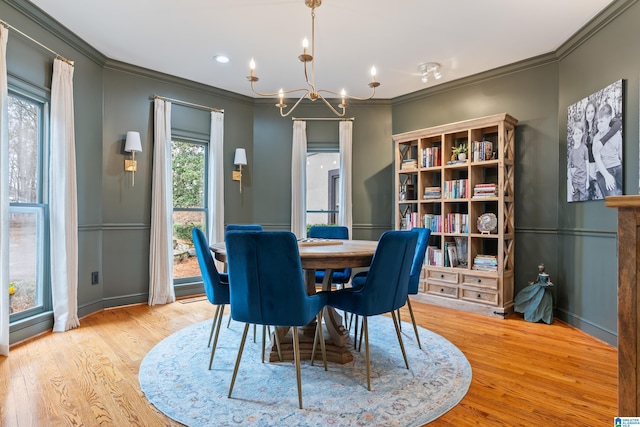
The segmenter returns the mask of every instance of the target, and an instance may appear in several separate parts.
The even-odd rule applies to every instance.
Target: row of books
[[[473,198],[492,197],[497,197],[497,188],[495,183],[487,183],[485,184],[478,184],[474,186]]]
[[[424,264],[434,266],[455,267],[459,266],[459,262],[456,244],[453,242],[444,242],[444,247],[441,249],[435,246],[428,246],[425,255]]]
[[[493,255],[478,254],[474,258],[472,269],[482,271],[497,271],[498,265],[497,257]]]
[[[459,179],[457,180],[444,181],[443,196],[444,199],[460,199],[469,197],[469,179]]]
[[[471,158],[475,162],[490,160],[494,159],[493,150],[493,143],[490,141],[473,141],[471,147]]]
[[[421,157],[422,161],[422,167],[430,167],[441,166],[441,149],[438,145],[434,147],[429,147],[422,149]]]
[[[460,213],[447,213],[443,226],[444,233],[458,233],[462,234],[465,233],[469,233],[468,214]]]
[[[411,229],[419,226],[418,221],[420,216],[415,212],[408,212],[401,216],[400,221],[400,229],[403,230],[411,230]]]

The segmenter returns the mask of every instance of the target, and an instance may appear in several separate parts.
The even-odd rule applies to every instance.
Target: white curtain
[[[224,114],[220,112],[211,112],[211,123],[209,153],[208,184],[208,215],[207,222],[209,226],[208,231],[208,241],[212,243],[224,240],[224,173],[223,169],[224,161],[223,145],[224,125]],[[222,268],[221,264],[218,268]]]
[[[149,274],[150,278],[148,304],[152,305],[169,303],[175,301],[175,294],[173,284],[173,247],[172,214],[173,209],[172,190],[171,139],[171,103],[157,98],[154,103],[154,145],[152,183],[152,199],[151,214]]]
[[[9,356],[9,319],[10,313],[8,288],[9,290],[9,183],[8,140],[8,100],[6,54],[6,48],[9,30],[0,24],[0,356]]]
[[[340,121],[339,132],[340,165],[339,168],[340,180],[339,203],[338,224],[347,227],[349,231],[349,236],[353,239],[352,228],[352,135],[353,121]]]
[[[73,99],[73,65],[58,59],[54,59],[51,95],[51,150],[49,171],[50,187],[49,205],[50,209],[50,226],[51,278],[54,319],[53,332],[61,332],[79,326],[77,311],[78,260],[78,244],[77,197]]]
[[[294,120],[293,125],[292,162],[292,194],[291,217],[291,230],[298,238],[302,238],[306,237],[306,155],[307,151],[306,122]]]

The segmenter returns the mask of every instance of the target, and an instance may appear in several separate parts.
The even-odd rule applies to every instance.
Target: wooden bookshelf
[[[426,227],[432,230],[421,283],[421,292],[414,298],[425,302],[487,315],[503,317],[513,309],[514,286],[514,184],[515,128],[518,120],[505,113],[393,135],[395,151],[395,229]],[[468,149],[466,161],[451,160],[452,148],[465,143]],[[490,226],[495,223],[495,229],[480,231],[477,224],[480,217]],[[467,246],[466,254],[452,259],[460,248]]]

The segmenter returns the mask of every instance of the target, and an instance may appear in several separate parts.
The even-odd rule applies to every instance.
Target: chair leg
[[[407,304],[411,318],[415,334],[419,348],[421,349],[421,343],[420,341],[416,323],[409,296],[408,298],[407,296]]]
[[[294,325],[293,330],[293,347],[295,363],[297,384],[299,405],[299,409],[303,409],[302,404],[302,393],[301,384],[300,361],[299,344],[298,329]]]
[[[256,340],[256,326],[254,323],[253,328],[253,341],[255,344]]]
[[[277,327],[274,326],[274,333],[275,341],[279,359],[280,362],[284,361],[283,360],[280,342],[279,338],[278,331]]]
[[[358,322],[359,320],[358,315],[352,314],[352,316],[355,316],[355,320],[354,337],[354,349],[356,349],[357,351],[358,335]]]
[[[262,363],[264,363],[265,355],[266,337],[266,332],[267,326],[263,325],[262,332]]]
[[[229,328],[231,320],[232,320],[231,315],[229,315],[227,326],[227,328]]]
[[[327,371],[326,350],[324,338],[323,333],[322,323],[322,319],[323,309],[318,313],[316,321],[317,321],[316,330],[314,336],[314,340],[312,349],[311,360],[311,365],[314,366],[315,354],[318,338],[321,343],[321,349],[323,358],[323,362],[325,371]]]
[[[249,324],[246,324],[244,330],[239,349],[233,373],[229,391],[228,398],[230,398],[232,393],[240,362],[248,332],[249,328]]]
[[[358,347],[357,351],[360,352],[362,347],[363,331],[364,323],[361,323],[360,328],[360,334]]]
[[[400,309],[397,309],[397,315],[399,326],[400,331],[402,330],[401,321],[400,313]]]
[[[217,318],[219,317],[219,313],[220,309],[221,309],[221,305],[217,305],[215,313],[213,319],[209,338],[207,347],[211,346],[211,343],[215,327],[216,327]],[[222,305],[223,308],[225,306],[223,305]]]
[[[391,312],[398,339],[405,363],[407,369],[409,369],[409,366],[403,343],[400,330],[398,325],[398,321],[396,317],[396,315],[394,311]]]
[[[215,351],[217,346],[217,343],[220,331],[222,318],[223,314],[223,309],[219,309],[216,314],[217,318],[214,322],[216,324],[216,328],[215,337],[213,343],[210,357],[209,370],[211,369]]]
[[[370,355],[369,351],[368,330],[368,325],[367,316],[363,316],[362,324],[363,326],[363,333],[365,337],[365,359],[366,363],[367,381],[367,385],[368,391],[371,391],[370,378]]]

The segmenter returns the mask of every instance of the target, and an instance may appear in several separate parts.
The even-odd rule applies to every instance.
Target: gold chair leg
[[[231,315],[229,315],[227,326],[227,328],[229,328],[231,320],[232,320]]]
[[[214,356],[215,351],[217,347],[217,343],[220,331],[222,318],[223,314],[223,309],[216,311],[216,315],[217,319],[214,319],[214,324],[216,324],[215,338],[214,339],[211,352],[210,359],[209,368],[207,369],[211,370],[211,368]]]
[[[408,298],[407,296],[407,304],[411,318],[415,334],[419,348],[421,349],[421,343],[420,341],[416,323],[409,296]]]
[[[249,324],[246,324],[244,330],[239,349],[233,373],[229,391],[228,398],[231,398],[232,392],[237,374],[243,351],[248,332],[249,328]]]
[[[403,343],[400,330],[398,325],[398,321],[397,319],[394,311],[392,311],[392,316],[398,339],[401,349],[402,353],[405,363],[407,369],[409,369],[409,366]]]
[[[361,323],[360,330],[360,335],[359,339],[358,350],[356,351],[360,352],[362,347],[363,331],[364,323]]]
[[[326,371],[328,370],[327,366],[326,349],[325,345],[324,334],[322,326],[322,320],[323,308],[317,315],[317,328],[316,335],[320,334],[319,335],[319,337],[321,345],[321,350],[323,359],[324,369]]]
[[[357,351],[358,335],[358,326],[359,316],[354,314],[351,315],[354,316],[355,316],[355,320],[354,337],[354,349],[356,349]]]
[[[214,331],[216,324],[218,316],[219,318],[219,314],[220,308],[221,310],[221,305],[217,305],[215,313],[213,319],[209,338],[207,347],[211,346],[211,343]],[[222,305],[223,308],[225,306],[223,305]]]
[[[256,326],[254,323],[253,328],[253,341],[255,344],[256,340]]]
[[[367,385],[368,391],[371,391],[370,378],[370,355],[369,351],[368,330],[368,325],[367,316],[363,316],[362,324],[363,326],[363,332],[365,339],[365,357],[366,363],[367,381]]]
[[[267,326],[263,325],[262,332],[262,363],[264,363],[265,355],[266,337],[266,332]]]
[[[302,403],[302,393],[301,384],[300,361],[299,344],[298,329],[294,325],[293,330],[293,347],[295,363],[296,371],[297,386],[298,392],[299,408],[303,410]]]
[[[397,309],[397,315],[399,326],[400,332],[402,329],[401,322],[400,309]]]

